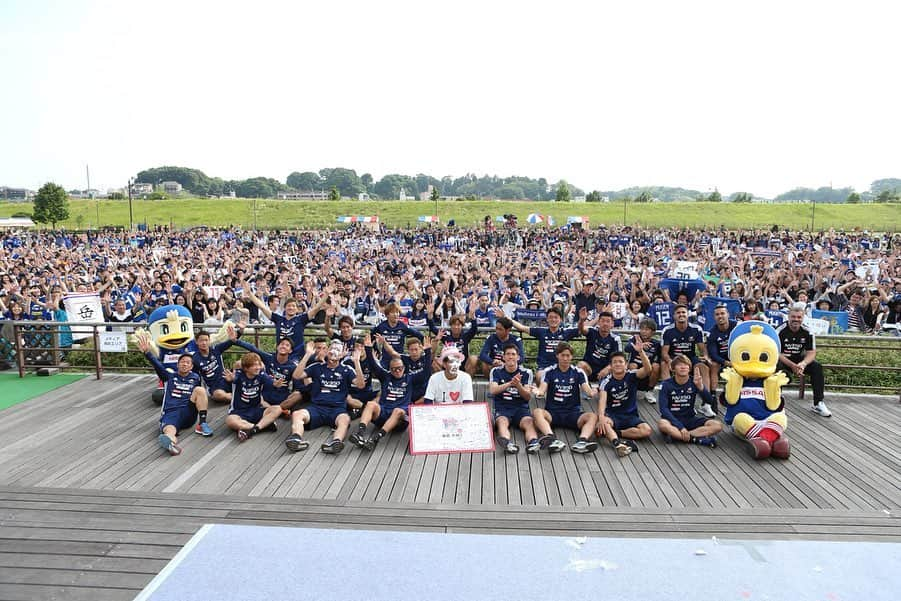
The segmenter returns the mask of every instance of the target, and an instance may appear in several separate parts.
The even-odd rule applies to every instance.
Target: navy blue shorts
[[[222,390],[228,393],[232,393],[232,385],[223,378],[219,378],[221,379],[210,381],[207,385],[208,390],[210,394],[211,394],[217,390]]]
[[[703,416],[696,415],[695,417],[689,420],[683,420],[683,424],[685,429],[690,431],[700,427],[704,426],[709,419]]]
[[[309,413],[310,420],[306,427],[309,429],[315,429],[324,426],[335,427],[337,418],[342,414],[347,414],[346,407],[318,406],[312,404],[304,409]]]
[[[523,418],[532,416],[528,407],[529,406],[514,406],[496,405],[494,411],[495,423],[498,417],[504,417],[508,419],[511,425],[518,427]]]
[[[376,426],[380,428],[383,426],[390,417],[393,411],[398,408],[405,410],[405,417],[397,425],[396,430],[401,431],[405,430],[408,426],[408,422],[409,406],[395,406],[380,406],[380,412],[379,417],[374,419],[372,423]]]
[[[589,381],[597,381],[599,372],[607,366],[600,363],[582,358],[583,360],[591,369],[591,373],[588,377]]]
[[[378,394],[378,391],[367,389],[362,390],[351,388],[349,395],[353,398],[360,401],[364,404],[377,398]]]
[[[607,413],[607,415],[613,422],[614,429],[621,431],[630,428],[636,427],[647,422],[644,422],[637,413],[618,414],[616,413]]]
[[[552,427],[563,427],[576,430],[579,429],[578,422],[579,419],[584,412],[580,408],[576,409],[555,411],[548,410],[552,419]]]
[[[198,416],[196,408],[193,403],[189,403],[188,405],[167,411],[160,416],[160,431],[164,426],[171,425],[175,427],[177,431],[192,427],[196,421]]]
[[[244,408],[228,412],[231,415],[236,415],[242,419],[251,423],[255,424],[261,420],[265,409],[260,405],[252,407]]]

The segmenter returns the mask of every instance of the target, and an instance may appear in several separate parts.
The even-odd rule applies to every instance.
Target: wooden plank
[[[133,599],[140,589],[110,588],[20,584],[0,583],[0,599],[9,600],[37,601],[65,599],[67,601],[125,601]]]

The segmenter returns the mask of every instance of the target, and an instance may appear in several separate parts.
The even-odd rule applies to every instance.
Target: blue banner
[[[848,322],[849,316],[847,312],[841,311],[831,311],[813,310],[811,314],[812,318],[823,319],[830,323],[829,334],[842,334],[846,332],[848,328]]]

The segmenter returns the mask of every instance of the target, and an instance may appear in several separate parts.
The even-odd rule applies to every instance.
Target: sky
[[[192,167],[227,180],[261,176],[284,180],[291,172],[343,166],[379,178],[390,173],[459,177],[468,173],[566,180],[587,191],[663,185],[727,194],[743,190],[767,198],[796,187],[849,186],[864,192],[876,178],[901,177],[897,27],[901,5],[883,1],[697,1],[591,2],[507,0],[301,2],[4,0],[0,9],[0,186],[36,188],[51,180],[69,189],[85,189],[88,165],[93,189],[121,188],[140,170],[165,165]]]

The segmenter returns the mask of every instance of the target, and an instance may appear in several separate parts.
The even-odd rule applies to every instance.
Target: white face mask
[[[340,360],[343,354],[343,346],[339,345],[333,345],[329,347],[329,356],[332,360],[336,361]]]
[[[450,358],[448,361],[448,372],[453,375],[457,374],[462,362],[458,359],[454,358]]]

